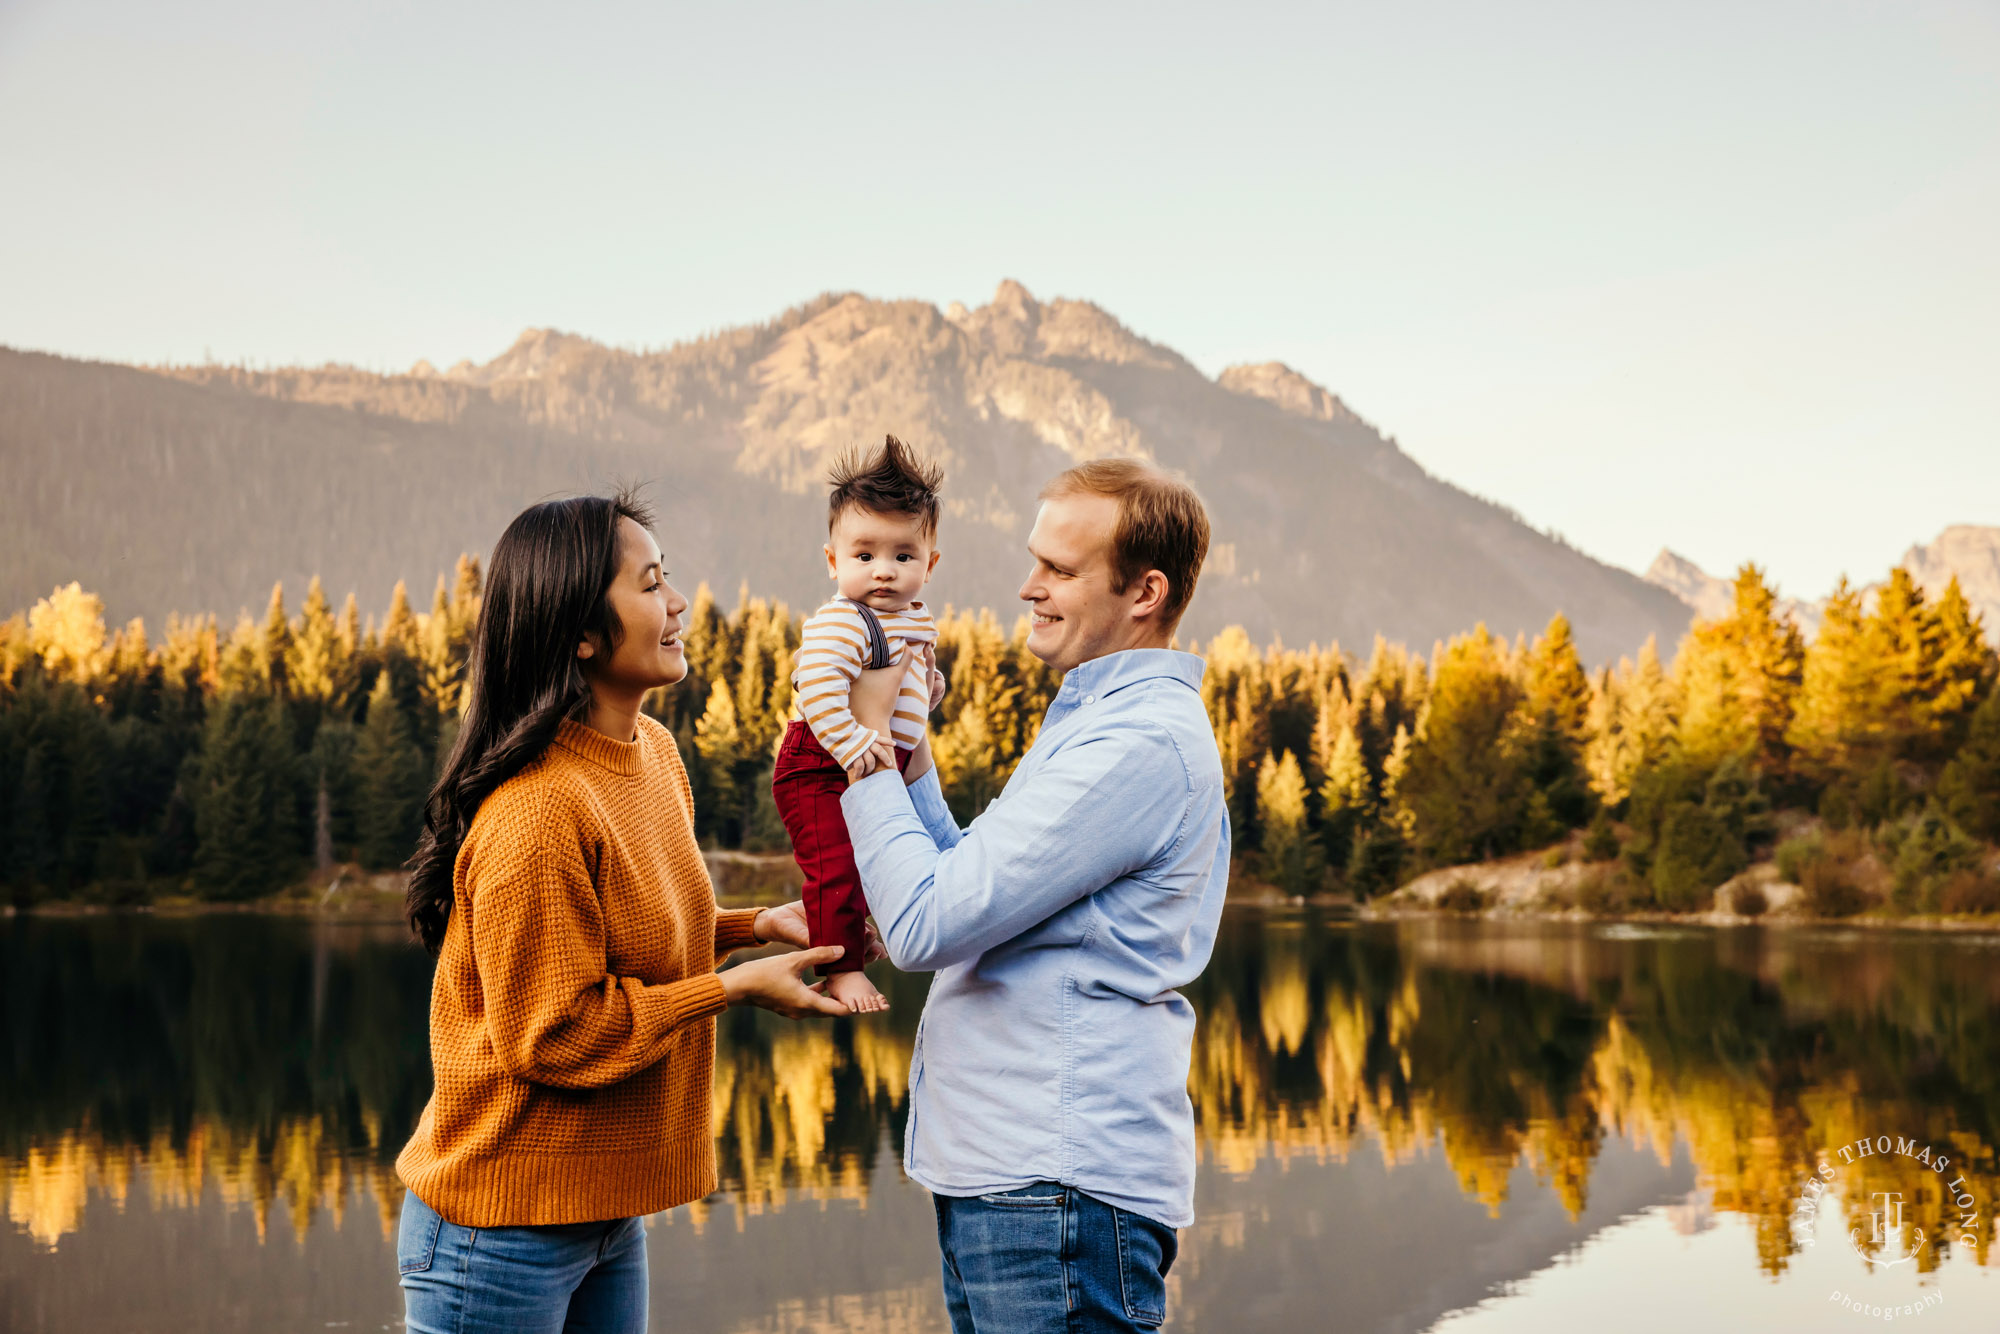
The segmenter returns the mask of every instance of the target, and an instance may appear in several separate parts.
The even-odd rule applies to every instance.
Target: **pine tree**
[[[1563,743],[1579,753],[1588,735],[1592,688],[1577,653],[1568,618],[1559,613],[1552,618],[1544,634],[1536,640],[1526,662],[1524,713],[1556,731]]]
[[[965,689],[971,698],[961,699],[954,718],[934,734],[931,743],[940,786],[954,814],[961,824],[969,823],[996,797],[1004,784],[1006,773],[996,761],[997,751],[992,720],[996,714],[1004,713],[1013,690],[997,686],[993,679],[976,677],[966,687],[954,683],[954,689]],[[960,675],[974,676],[973,664],[964,664]],[[996,700],[996,688],[1002,692]]]
[[[707,707],[695,728],[695,748],[703,764],[709,790],[726,842],[733,843],[741,836],[741,812],[746,809],[746,796],[754,798],[754,793],[747,793],[740,775],[747,761],[734,698],[727,681],[716,679],[711,686]]]
[[[1586,822],[1592,811],[1591,793],[1583,756],[1589,738],[1593,690],[1578,657],[1567,618],[1558,613],[1525,657],[1520,736],[1517,741],[1525,778],[1536,795],[1534,828],[1522,834],[1531,843],[1545,842]]]
[[[1747,754],[1765,767],[1782,768],[1790,756],[1786,741],[1803,675],[1804,642],[1794,621],[1778,614],[1776,597],[1757,566],[1746,563],[1738,573],[1732,610],[1726,617],[1696,622],[1676,661],[1674,672],[1683,702],[1679,730],[1681,750],[1699,762],[1712,765],[1732,754]]]
[[[1889,745],[1900,755],[1919,755],[1927,750],[1930,694],[1935,684],[1942,647],[1941,629],[1920,588],[1905,568],[1897,567],[1877,593],[1874,612],[1866,625],[1872,651],[1880,667],[1881,693],[1877,703],[1877,721]]]
[[[94,682],[108,666],[109,652],[102,600],[73,582],[55,590],[31,609],[27,617],[28,644],[42,664],[44,670],[53,678],[88,685]]]
[[[1937,783],[1937,800],[1959,827],[1976,837],[2000,842],[2000,685],[1994,686],[1971,717],[1967,737],[1943,771]]]
[[[435,587],[432,608],[428,615],[420,619],[417,627],[419,688],[429,715],[436,717],[456,715],[460,704],[460,685],[466,663],[456,655],[458,643],[451,606],[444,579],[441,574]]]
[[[241,614],[227,641],[221,646],[219,656],[219,690],[224,693],[262,693],[269,687],[263,652],[263,633],[244,610]]]
[[[422,809],[428,788],[428,777],[422,753],[412,738],[410,722],[397,700],[387,672],[380,674],[368,700],[366,719],[355,748],[353,766],[356,789],[358,851],[361,862],[370,869],[385,869],[401,865],[413,854],[421,825]]]
[[[1967,601],[1954,575],[1932,609],[1938,646],[1924,712],[1931,753],[1946,754],[1958,746],[1974,711],[1978,708],[1996,674],[1996,659],[1985,641],[1983,620]]]
[[[362,646],[362,629],[356,594],[350,590],[346,596],[336,627],[337,638],[343,653],[351,659],[359,654]]]
[[[57,859],[50,818],[49,742],[40,738],[24,735],[19,742],[19,769],[15,780],[8,843],[8,856],[0,866],[0,873],[13,887],[13,900],[20,905],[31,904],[38,896],[37,890],[51,888],[56,879]]]
[[[1261,859],[1266,876],[1288,894],[1299,895],[1318,889],[1324,866],[1322,851],[1307,830],[1306,785],[1301,767],[1291,750],[1266,755],[1259,771],[1256,798],[1262,832]]]
[[[1481,625],[1470,635],[1454,638],[1439,657],[1423,729],[1409,753],[1407,769],[1398,785],[1398,797],[1412,819],[1412,835],[1418,851],[1433,864],[1451,864],[1513,851],[1527,792],[1510,724],[1522,695],[1509,669],[1507,648]]]
[[[1355,840],[1374,815],[1375,806],[1372,781],[1359,739],[1351,722],[1343,718],[1336,724],[1328,724],[1335,735],[1323,764],[1324,776],[1319,791],[1322,815],[1322,839],[1330,862],[1343,867],[1352,853]],[[1330,719],[1335,711],[1330,697],[1322,719]]]
[[[278,702],[252,689],[228,689],[211,705],[200,752],[190,759],[189,775],[197,845],[194,870],[198,887],[209,897],[238,900],[279,890],[296,865],[296,795],[292,756]]]
[[[292,637],[287,668],[287,677],[295,697],[337,707],[342,701],[338,698],[343,669],[344,652],[337,625],[319,579],[316,575],[310,584],[301,615],[297,633]]]
[[[143,620],[134,618],[113,636],[106,675],[105,701],[114,720],[140,716],[150,720],[157,720],[164,679],[163,672],[150,650]]]
[[[1805,769],[1822,783],[1852,769],[1860,756],[1872,754],[1882,741],[1882,722],[1879,713],[1883,693],[1882,666],[1863,611],[1861,594],[1843,577],[1827,602],[1819,631],[1807,652],[1797,710],[1789,735]]]
[[[410,604],[406,584],[399,579],[392,590],[391,605],[382,629],[381,642],[385,649],[393,650],[414,659],[420,651],[418,622]]]
[[[449,610],[453,656],[462,660],[466,655],[475,629],[483,596],[483,585],[480,563],[476,556],[462,553],[458,558],[454,572]]]
[[[319,725],[305,764],[313,797],[315,863],[322,869],[351,849],[358,839],[356,775],[355,771],[360,729],[346,719],[327,719]]]
[[[281,699],[289,694],[288,663],[293,638],[280,583],[274,584],[263,628],[259,668],[268,689]]]

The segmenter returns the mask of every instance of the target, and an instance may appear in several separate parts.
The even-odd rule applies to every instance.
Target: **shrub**
[[[1607,815],[1600,810],[1589,826],[1583,840],[1583,851],[1586,859],[1595,862],[1610,861],[1618,856],[1620,845],[1615,829]]]
[[[1662,827],[1649,879],[1661,906],[1672,911],[1689,911],[1708,906],[1715,888],[1742,870],[1749,860],[1741,841],[1720,816],[1705,806],[1680,805],[1671,809]]]
[[[1490,895],[1469,880],[1461,879],[1451,883],[1435,900],[1435,907],[1441,911],[1457,913],[1481,913],[1490,906]]]
[[[1825,856],[1827,842],[1817,830],[1784,841],[1777,847],[1775,855],[1776,868],[1783,880],[1799,885],[1807,866]]]
[[[1358,898],[1366,899],[1393,889],[1400,881],[1407,848],[1398,833],[1388,827],[1367,832],[1355,841],[1346,866],[1346,879],[1351,890]]]
[[[1870,898],[1857,881],[1849,864],[1832,857],[1822,857],[1809,862],[1804,868],[1800,882],[1806,909],[1815,916],[1830,918],[1853,916],[1870,906]]]
[[[1943,883],[1938,892],[1937,905],[1941,912],[1949,914],[1983,914],[2000,912],[2000,875],[1987,868],[1967,868],[1953,873]]]
[[[1883,829],[1880,840],[1891,861],[1896,906],[1906,911],[1929,911],[1939,906],[1941,888],[1956,873],[1977,866],[1980,847],[1934,804]]]
[[[1547,850],[1542,858],[1542,865],[1548,869],[1557,869],[1569,862],[1569,850],[1566,844],[1560,844]]]
[[[1650,887],[1623,867],[1613,863],[1593,865],[1581,874],[1565,898],[1576,907],[1594,915],[1607,915],[1658,907]]]
[[[1762,916],[1769,909],[1769,901],[1763,889],[1755,884],[1744,884],[1732,893],[1732,910],[1739,915],[1753,918]]]

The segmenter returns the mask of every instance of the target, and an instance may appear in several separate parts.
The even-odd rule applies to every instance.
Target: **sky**
[[[559,327],[617,345],[652,348],[768,317],[828,289],[979,305],[1009,276],[1039,296],[1087,298],[1212,374],[1237,361],[1283,360],[1337,393],[1433,473],[1505,504],[1599,558],[1641,571],[1664,545],[1721,574],[1755,559],[1792,595],[1819,596],[1844,572],[1866,582],[1948,524],[2000,522],[2000,2],[1344,4],[614,5],[0,1],[0,344],[109,360],[356,364],[382,370],[494,357],[526,326]]]

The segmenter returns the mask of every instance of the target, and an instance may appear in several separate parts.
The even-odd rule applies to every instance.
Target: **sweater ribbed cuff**
[[[736,950],[754,948],[762,944],[754,936],[754,922],[761,908],[721,910],[716,913],[715,934],[715,948],[718,956],[724,956]]]
[[[702,976],[648,989],[672,993],[666,998],[671,1007],[671,1017],[667,1026],[672,1031],[704,1017],[720,1014],[728,1008],[727,992],[719,975],[710,973]]]

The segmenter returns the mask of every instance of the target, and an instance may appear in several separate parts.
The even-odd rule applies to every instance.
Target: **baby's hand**
[[[888,739],[879,737],[845,767],[851,781],[857,781],[881,768],[894,768],[896,764],[893,745]]]
[[[941,704],[947,692],[948,682],[942,672],[933,667],[930,672],[930,696],[929,707],[934,712]]]

